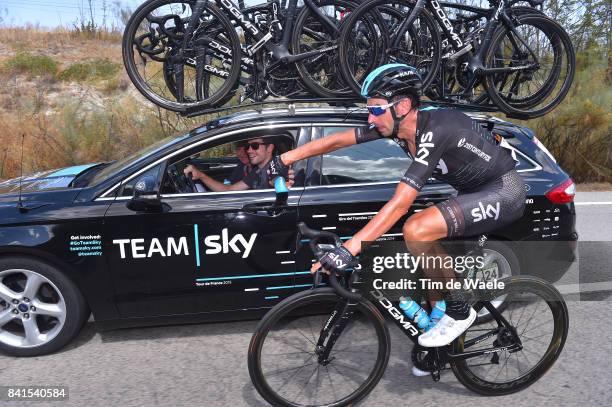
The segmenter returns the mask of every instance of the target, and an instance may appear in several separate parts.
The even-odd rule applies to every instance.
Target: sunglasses
[[[267,145],[271,143],[266,143],[252,142],[254,143],[249,143],[245,145],[245,150],[247,150],[250,148],[255,151],[258,150],[261,145]]]
[[[404,99],[401,99],[394,102],[384,105],[380,105],[366,106],[368,110],[369,113],[375,116],[379,116],[383,115],[388,108],[393,106],[400,102],[400,101]]]

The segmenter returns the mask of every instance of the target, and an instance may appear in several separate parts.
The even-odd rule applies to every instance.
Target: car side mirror
[[[144,176],[137,181],[134,185],[133,197],[149,196],[159,196],[156,188],[156,179],[152,176]]]
[[[167,211],[170,207],[162,202],[156,189],[156,179],[152,176],[144,176],[135,183],[134,186],[133,196],[131,200],[126,203],[126,207],[131,210],[136,212],[159,213]]]

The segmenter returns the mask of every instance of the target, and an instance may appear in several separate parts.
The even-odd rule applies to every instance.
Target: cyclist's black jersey
[[[514,169],[515,163],[508,149],[501,147],[490,132],[468,116],[456,110],[444,109],[418,111],[416,134],[416,156],[412,157],[405,139],[393,138],[413,161],[400,181],[402,181],[419,191],[430,177],[446,182],[459,191],[470,190],[487,183]],[[357,144],[385,137],[375,129],[357,128],[355,132]]]

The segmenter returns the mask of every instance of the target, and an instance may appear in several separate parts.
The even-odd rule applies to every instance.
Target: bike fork
[[[318,355],[318,362],[321,364],[326,365],[331,362],[329,356],[335,343],[347,325],[349,320],[353,314],[357,303],[344,299],[339,302],[325,325],[321,331],[316,346],[316,351]]]

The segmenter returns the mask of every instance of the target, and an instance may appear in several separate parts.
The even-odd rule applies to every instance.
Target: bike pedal
[[[435,370],[431,372],[432,378],[434,382],[439,382],[440,380],[440,372],[439,370]]]

